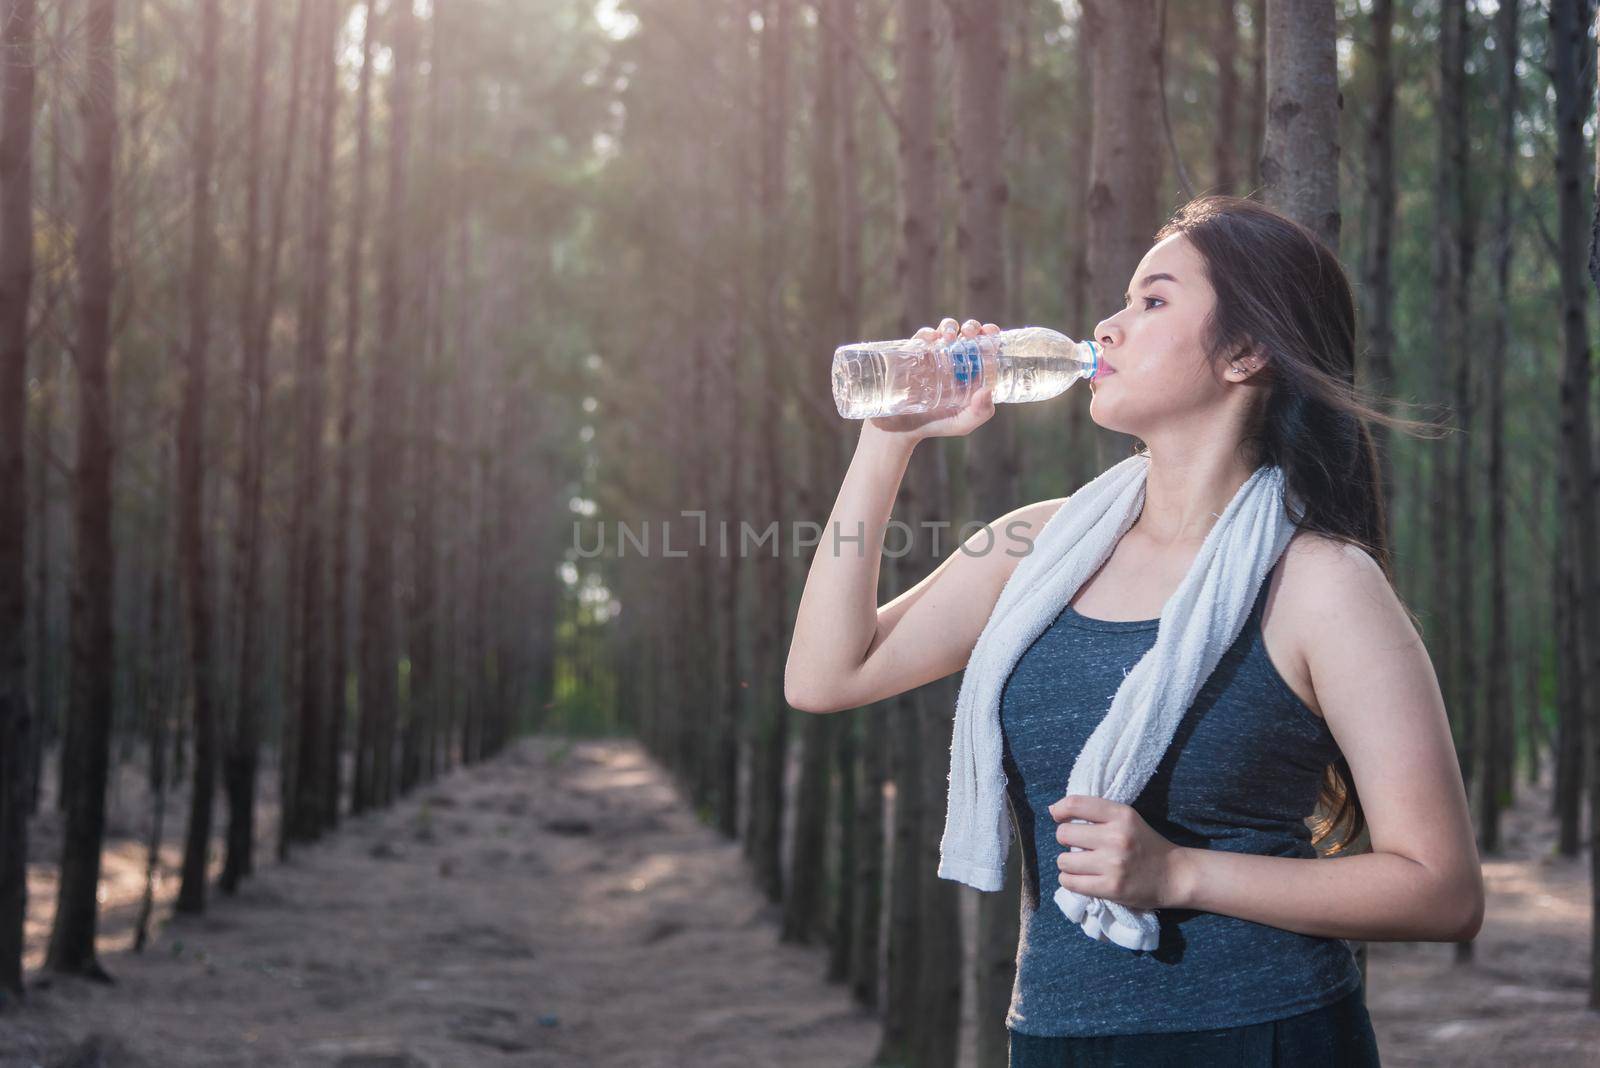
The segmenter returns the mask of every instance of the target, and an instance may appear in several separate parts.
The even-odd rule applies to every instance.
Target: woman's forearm
[[[823,698],[828,687],[857,669],[869,651],[877,629],[878,585],[884,533],[915,443],[864,423],[855,451],[811,563],[797,612],[785,673],[785,690],[789,700],[799,708]]]
[[[1379,941],[1465,941],[1475,937],[1482,918],[1482,887],[1463,886],[1463,880],[1444,878],[1418,862],[1397,853],[1375,852],[1328,858],[1289,858],[1181,846],[1173,907],[1210,911],[1314,936]]]

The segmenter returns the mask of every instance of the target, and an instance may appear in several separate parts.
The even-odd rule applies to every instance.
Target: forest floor
[[[337,833],[276,862],[276,770],[262,769],[256,874],[232,898],[211,890],[203,918],[173,915],[186,806],[182,790],[169,797],[152,941],[141,954],[131,950],[145,863],[146,802],[141,769],[121,764],[110,792],[98,947],[114,986],[67,978],[38,985],[54,902],[60,818],[49,804],[31,824],[27,1006],[0,1021],[0,1066],[328,1066],[382,1068],[574,1064],[614,1066],[866,1066],[877,1043],[878,1022],[825,980],[826,950],[778,943],[778,912],[756,889],[739,847],[699,822],[677,796],[668,775],[631,739],[568,740],[542,735],[521,739],[497,759],[449,774],[384,810],[346,819]],[[1589,1065],[1600,1046],[1600,1017],[1584,1012],[1589,938],[1588,861],[1552,859],[1547,790],[1525,789],[1505,828],[1516,849],[1486,863],[1489,910],[1470,965],[1456,966],[1451,944],[1374,943],[1369,1003],[1385,1065]],[[974,1065],[969,991],[962,1068]],[[977,894],[965,894],[969,933]],[[220,831],[213,854],[213,877],[221,867]]]

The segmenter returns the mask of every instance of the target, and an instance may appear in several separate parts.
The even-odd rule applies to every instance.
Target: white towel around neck
[[[1001,591],[964,672],[955,712],[947,813],[937,874],[984,891],[1000,890],[1012,832],[1006,799],[998,698],[1016,661],[1106,560],[1142,511],[1150,458],[1142,451],[1107,469],[1068,498],[1045,524]],[[1092,731],[1059,794],[1090,795],[1132,805],[1162,760],[1182,716],[1248,618],[1257,592],[1297,528],[1284,507],[1285,485],[1280,467],[1263,464],[1245,481],[1211,529],[1182,583],[1163,606],[1154,644],[1124,678],[1103,721]],[[1132,908],[1058,886],[1053,900],[1089,936],[1134,950],[1153,950],[1160,928],[1154,910]]]

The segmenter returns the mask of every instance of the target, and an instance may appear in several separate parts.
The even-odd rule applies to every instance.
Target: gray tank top
[[[1288,1017],[1332,1003],[1359,987],[1360,975],[1349,941],[1315,937],[1216,913],[1160,908],[1160,940],[1154,951],[1134,951],[1093,939],[1069,921],[1052,899],[1058,883],[1056,822],[1046,809],[1063,796],[1073,762],[1106,711],[1122,679],[1154,643],[1159,620],[1109,621],[1084,616],[1068,605],[1018,660],[1001,693],[1001,717],[1008,796],[1022,849],[1021,927],[1015,981],[1006,1023],[1013,1031],[1038,1036],[1129,1034],[1223,1028]],[[1316,857],[1304,819],[1313,813],[1324,769],[1340,752],[1325,722],[1295,696],[1267,656],[1259,627],[1271,575],[1262,584],[1245,626],[1187,710],[1161,763],[1133,806],[1155,831],[1181,846],[1290,857]]]

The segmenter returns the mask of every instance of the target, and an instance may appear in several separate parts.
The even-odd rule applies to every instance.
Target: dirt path
[[[1461,967],[1455,963],[1456,946],[1442,943],[1375,943],[1370,946],[1369,1005],[1385,1066],[1538,1066],[1542,1068],[1600,1065],[1600,1015],[1586,1010],[1591,923],[1589,854],[1566,860],[1553,855],[1556,827],[1550,815],[1550,790],[1547,782],[1533,788],[1519,782],[1516,806],[1506,814],[1502,827],[1503,853],[1483,862],[1487,895],[1485,924],[1472,946],[1473,961]]]
[[[115,1040],[107,1064],[163,1066],[439,1066],[590,1064],[612,1066],[864,1066],[877,1042],[878,1024],[824,980],[824,951],[778,944],[776,914],[753,887],[739,848],[698,823],[677,799],[664,772],[629,740],[567,742],[542,736],[523,740],[500,759],[447,777],[387,811],[349,820],[334,837],[275,864],[274,770],[264,771],[259,872],[234,900],[215,895],[205,919],[169,920],[185,805],[170,803],[155,942],[142,956],[129,952],[144,850],[129,836],[108,844],[100,947],[116,987],[68,981],[34,992],[25,1015],[0,1022],[0,1068],[56,1064],[64,1051],[95,1033]],[[1491,903],[1472,966],[1456,968],[1451,945],[1374,943],[1370,1003],[1385,1065],[1577,1065],[1597,1062],[1600,1019],[1584,1011],[1588,947],[1587,860],[1550,861],[1547,794],[1527,791],[1508,820],[1505,836],[1521,851],[1486,864]],[[36,820],[29,923],[29,971],[41,961],[54,903],[55,813]],[[112,833],[136,835],[145,810],[138,771],[126,769],[114,789]],[[963,1066],[973,1067],[969,1003]]]
[[[258,873],[233,901],[217,896],[204,919],[169,923],[142,956],[124,952],[132,909],[115,908],[102,929],[103,963],[119,981],[113,988],[72,980],[32,994],[26,1016],[0,1023],[0,1065],[50,1064],[61,1049],[95,1031],[120,1038],[127,1052],[107,1063],[159,1066],[330,1065],[617,1065],[864,1065],[876,1042],[877,1022],[852,1008],[845,991],[825,983],[823,950],[778,945],[776,917],[750,883],[737,845],[726,843],[676,801],[661,770],[632,741],[581,742],[570,750],[553,738],[530,738],[493,762],[451,775],[387,811],[348,821],[338,834],[278,865],[265,847]],[[39,864],[30,883],[30,969],[42,959],[54,895],[53,866]],[[110,850],[107,892],[137,897],[138,848]],[[182,819],[169,819],[170,861],[176,865]]]

